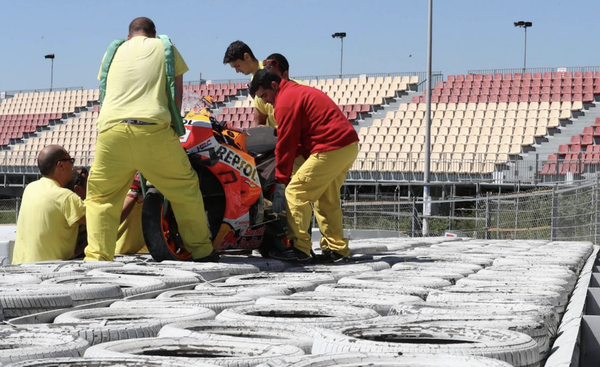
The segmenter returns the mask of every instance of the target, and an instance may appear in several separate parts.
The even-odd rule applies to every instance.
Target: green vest
[[[167,81],[166,86],[168,99],[172,125],[178,135],[181,136],[185,134],[185,130],[180,112],[175,103],[174,97],[175,95],[175,67],[173,45],[168,36],[164,35],[158,35],[157,37],[163,42],[165,53],[165,61]],[[108,72],[116,51],[125,41],[124,39],[117,39],[110,44],[107,50],[101,67],[100,88],[100,105],[101,107],[106,93],[106,85]]]

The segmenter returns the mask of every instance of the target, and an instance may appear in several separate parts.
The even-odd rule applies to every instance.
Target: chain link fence
[[[0,224],[16,224],[21,200],[19,197],[14,199],[4,199],[0,200]]]
[[[600,187],[598,179],[576,186],[566,186],[513,194],[488,195],[470,199],[449,199],[432,201],[432,213],[429,217],[429,236],[442,236],[447,230],[460,232],[469,237],[484,239],[537,239],[560,240],[583,240],[597,242],[600,205]],[[421,198],[409,200],[392,197],[379,196],[379,200],[363,201],[343,200],[344,229],[375,229],[396,231],[414,237],[422,236],[423,220],[423,202]]]

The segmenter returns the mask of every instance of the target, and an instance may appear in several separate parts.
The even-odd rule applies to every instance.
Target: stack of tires
[[[220,264],[204,264],[168,261],[157,263],[142,255],[119,257],[119,262],[87,263],[79,261],[50,262],[4,267],[0,277],[0,305],[6,325],[0,327],[0,363],[17,366],[284,366],[516,366],[533,367],[542,366],[552,347],[564,311],[583,265],[593,248],[589,242],[514,241],[431,238],[417,239],[383,238],[350,242],[355,254],[348,263],[299,265],[255,257],[224,255]]]

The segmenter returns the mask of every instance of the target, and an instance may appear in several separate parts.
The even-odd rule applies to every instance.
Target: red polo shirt
[[[319,89],[289,81],[283,80],[279,83],[279,88],[274,105],[274,113],[275,119],[278,123],[278,137],[275,151],[277,164],[275,178],[276,182],[287,184],[290,180],[293,168],[293,163],[296,157],[300,152],[307,157],[311,154],[330,151],[342,148],[359,141],[357,132],[335,103],[324,93]]]

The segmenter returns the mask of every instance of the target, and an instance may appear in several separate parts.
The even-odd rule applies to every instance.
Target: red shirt
[[[276,157],[276,182],[287,184],[290,180],[293,168],[293,162],[300,151],[306,158],[311,154],[330,151],[342,148],[359,141],[357,132],[335,103],[323,92],[315,88],[293,82],[282,80],[279,85],[279,90],[276,96],[274,107],[275,119],[278,123],[278,137],[275,151]]]

